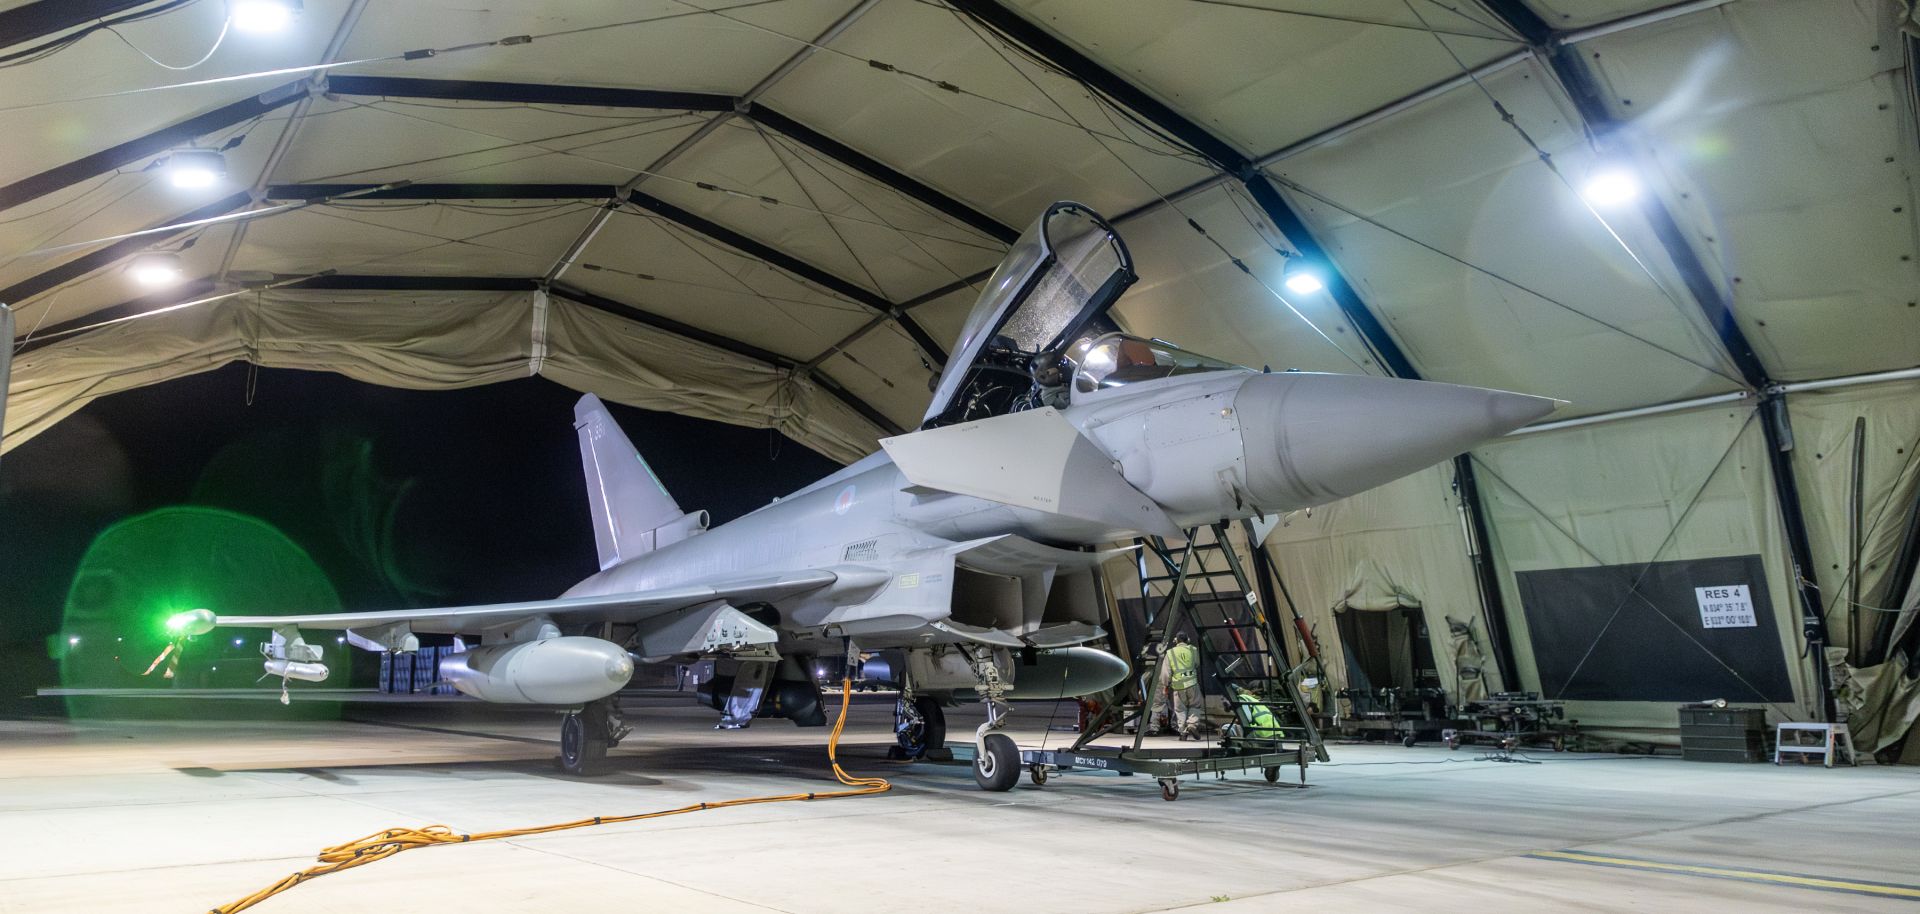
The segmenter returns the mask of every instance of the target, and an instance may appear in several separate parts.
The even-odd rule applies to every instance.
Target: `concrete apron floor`
[[[880,796],[735,808],[502,841],[422,849],[301,885],[254,909],[280,914],[401,909],[494,912],[605,910],[842,912],[879,905],[931,912],[1144,912],[1203,906],[1223,912],[1595,910],[1920,911],[1920,890],[1856,894],[1730,871],[1797,874],[1850,883],[1920,884],[1920,777],[1911,769],[1696,764],[1661,758],[1530,753],[1541,765],[1480,761],[1480,750],[1336,744],[1332,763],[1311,768],[1307,791],[1270,786],[1257,773],[1185,782],[1178,802],[1163,802],[1151,778],[1076,772],[994,795],[977,790],[967,766],[888,762],[891,698],[869,696],[856,703],[841,756],[851,773],[890,777],[895,790]],[[825,732],[765,719],[746,731],[712,732],[713,717],[684,696],[650,695],[626,702],[635,733],[612,755],[607,776],[575,780],[553,770],[558,723],[552,714],[455,707],[348,706],[344,721],[0,721],[0,912],[202,912],[312,864],[318,849],[396,826],[446,824],[461,832],[500,829],[759,795],[834,788],[824,757]],[[1049,705],[1020,704],[1013,733],[1023,746],[1064,744],[1072,734],[1045,731]],[[980,712],[972,706],[948,712],[955,743],[969,739]],[[1642,860],[1728,869],[1674,872]],[[1528,855],[1571,851],[1581,860]]]

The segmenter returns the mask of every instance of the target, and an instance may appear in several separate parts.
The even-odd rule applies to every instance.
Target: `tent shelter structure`
[[[914,424],[978,287],[1021,227],[1053,199],[1075,199],[1103,212],[1127,235],[1141,279],[1116,308],[1129,329],[1253,367],[1394,375],[1525,391],[1573,403],[1552,421],[1381,489],[1287,519],[1266,544],[1298,602],[1324,621],[1352,587],[1384,570],[1435,619],[1475,620],[1489,658],[1483,687],[1562,693],[1585,725],[1634,733],[1669,727],[1675,700],[1720,697],[1796,720],[1879,713],[1890,746],[1913,715],[1920,430],[1915,19],[1897,0],[1483,0],[1477,3],[1241,0],[578,0],[481,8],[436,0],[307,0],[294,28],[270,35],[224,34],[221,0],[40,0],[0,3],[0,297],[15,317],[2,449],[14,448],[98,397],[235,363],[328,370],[383,385],[451,389],[536,374],[613,401],[779,431],[844,462]],[[1763,643],[1732,656],[1681,585],[1723,571],[1748,586]],[[225,173],[201,188],[173,187],[166,164],[182,150],[218,150]],[[1659,689],[1586,689],[1632,669],[1633,657],[1695,671]],[[135,286],[128,265],[154,252],[176,256],[181,281],[159,292]],[[1619,598],[1565,625],[1575,571]],[[1289,261],[1324,278],[1314,292],[1285,285]]]

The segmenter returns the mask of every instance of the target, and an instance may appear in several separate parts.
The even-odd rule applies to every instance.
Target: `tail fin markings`
[[[656,533],[686,517],[596,395],[588,394],[575,404],[575,420],[600,566],[603,571],[665,544]]]

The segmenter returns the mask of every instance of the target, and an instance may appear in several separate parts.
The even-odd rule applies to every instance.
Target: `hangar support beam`
[[[627,202],[642,211],[654,214],[830,290],[836,294],[861,304],[876,312],[897,319],[906,333],[937,364],[944,364],[948,354],[924,329],[907,317],[901,308],[862,286],[834,275],[786,253],[668,202],[635,190],[627,198]]]
[[[134,235],[106,245],[22,280],[0,291],[0,300],[16,305],[42,293],[105,268],[132,254],[151,248],[167,239],[187,232],[191,228],[182,228],[168,233]],[[220,216],[239,210],[250,202],[250,195],[241,192],[157,223],[153,228],[177,225]]]
[[[7,184],[0,187],[0,211],[59,191],[149,157],[160,155],[179,147],[189,145],[198,138],[263,115],[305,97],[302,83],[292,83],[223,106],[114,146]]]
[[[70,30],[144,4],[152,0],[40,0],[0,12],[0,47],[11,47]]]
[[[373,76],[337,75],[325,80],[326,91],[336,94],[466,101],[714,112],[716,117],[746,116],[883,185],[1004,243],[1016,238],[1019,232],[957,199],[750,98],[696,92]],[[0,187],[0,211],[49,194],[143,159],[192,143],[195,139],[308,97],[308,82],[294,82]],[[945,363],[945,350],[899,306],[846,280],[835,277],[820,283],[844,294],[846,288],[859,290],[861,302],[897,321],[934,364]],[[752,241],[742,233],[722,228],[731,237]],[[798,258],[776,251],[779,258],[798,264]],[[756,249],[773,252],[773,247],[754,241]]]
[[[1793,436],[1785,398],[1736,321],[1731,297],[1716,279],[1669,208],[1653,194],[1641,198],[1640,211],[1709,326],[1713,329],[1745,383],[1760,394],[1761,424],[1765,436],[1773,486],[1787,542],[1795,592],[1799,598],[1803,634],[1809,646],[1825,718],[1833,721],[1836,709],[1824,652],[1828,639],[1822,599],[1791,455]],[[1482,0],[1483,5],[1529,44],[1552,71],[1583,120],[1590,139],[1598,149],[1625,159],[1633,155],[1618,134],[1627,125],[1613,114],[1598,79],[1569,39],[1574,34],[1557,32],[1522,0]],[[1675,15],[1714,7],[1720,4],[1682,4]]]
[[[1219,169],[1244,184],[1258,206],[1303,257],[1324,267],[1327,291],[1382,364],[1393,376],[1418,380],[1420,374],[1308,228],[1304,220],[1252,159],[1227,142],[998,0],[947,0],[949,5],[1020,44],[1091,89],[1124,106],[1206,157]],[[1476,542],[1468,546],[1496,657],[1507,688],[1518,688],[1518,674],[1502,594],[1488,547],[1487,528],[1471,462],[1463,456],[1454,460],[1455,486]]]

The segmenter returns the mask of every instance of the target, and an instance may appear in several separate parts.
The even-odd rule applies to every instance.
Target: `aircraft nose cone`
[[[1516,393],[1440,383],[1364,376],[1289,372],[1253,376],[1237,392],[1235,404],[1245,448],[1248,489],[1258,505],[1268,511],[1299,509],[1356,494],[1448,459],[1553,412],[1561,401]]]

